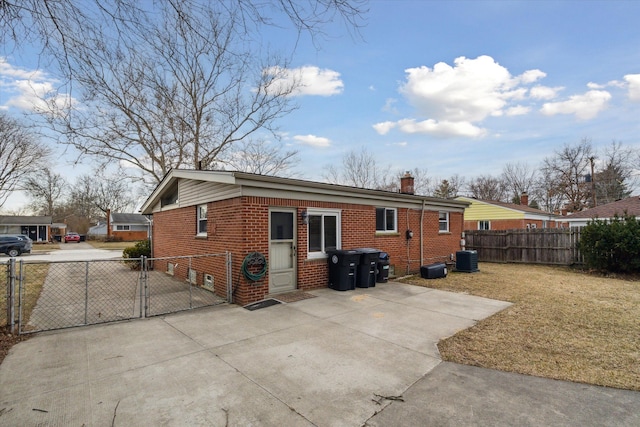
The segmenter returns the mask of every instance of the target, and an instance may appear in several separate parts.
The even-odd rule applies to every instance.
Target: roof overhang
[[[449,210],[458,210],[462,212],[470,203],[463,201],[382,191],[319,182],[230,171],[210,171],[174,169],[167,174],[154,190],[141,207],[142,214],[152,214],[152,209],[160,199],[166,190],[180,179],[185,179],[240,186],[244,195],[253,195],[262,190],[271,190],[288,191],[307,195],[305,199],[313,195],[348,197],[361,203],[386,202],[427,209],[441,208]]]

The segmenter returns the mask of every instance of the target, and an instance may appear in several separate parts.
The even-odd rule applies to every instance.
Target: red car
[[[69,232],[64,236],[65,243],[71,242],[75,242],[79,243],[80,241],[80,235],[77,233],[73,232]]]

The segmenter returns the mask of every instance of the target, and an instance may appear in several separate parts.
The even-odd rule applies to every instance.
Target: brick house
[[[327,250],[371,247],[390,254],[391,271],[398,275],[417,273],[422,265],[451,259],[460,248],[464,211],[468,202],[413,195],[413,177],[402,177],[400,193],[351,187],[293,179],[226,171],[175,170],[168,173],[141,207],[142,215],[152,215],[152,249],[154,258],[163,257],[231,252],[233,261],[234,301],[241,304],[262,300],[268,295],[300,289],[306,290],[328,286]],[[254,251],[264,255],[268,265],[268,272],[261,281],[253,283],[238,273],[245,257]]]
[[[107,213],[109,221],[108,220],[107,228],[112,236],[118,240],[125,241],[134,241],[147,239],[149,236],[150,221],[146,216],[134,213],[113,213],[109,211]]]
[[[464,230],[498,230],[521,229],[544,228],[557,228],[562,226],[563,221],[563,217],[538,209],[528,206],[528,197],[526,193],[521,194],[521,204],[508,203],[488,200],[484,200],[460,196],[455,199],[469,203],[469,207],[465,210],[464,223]]]
[[[34,242],[48,242],[51,236],[52,218],[51,216],[0,216],[0,234],[21,234],[29,236]]]

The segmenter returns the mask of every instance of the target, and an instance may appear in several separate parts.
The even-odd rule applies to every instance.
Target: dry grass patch
[[[640,391],[640,281],[600,277],[562,267],[482,263],[479,274],[453,273],[444,279],[426,280],[416,277],[403,280],[416,285],[471,294],[510,302],[514,305],[466,330],[440,342],[438,346],[443,360],[506,371],[557,379]]]
[[[39,297],[49,270],[49,264],[25,264],[23,273],[24,285],[24,291],[21,296],[23,308],[22,310],[23,324],[27,324]],[[0,364],[13,345],[28,338],[28,335],[18,335],[16,329],[15,333],[11,333],[8,326],[4,327],[7,323],[7,297],[6,292],[2,292],[0,296],[0,308],[3,310],[0,313]],[[16,298],[15,311],[17,317],[19,309],[18,303],[19,291],[16,283]]]

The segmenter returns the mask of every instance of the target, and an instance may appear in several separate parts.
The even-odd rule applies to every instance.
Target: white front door
[[[296,209],[274,208],[269,211],[269,282],[269,293],[277,293],[289,291],[296,289],[296,231],[295,229]]]

